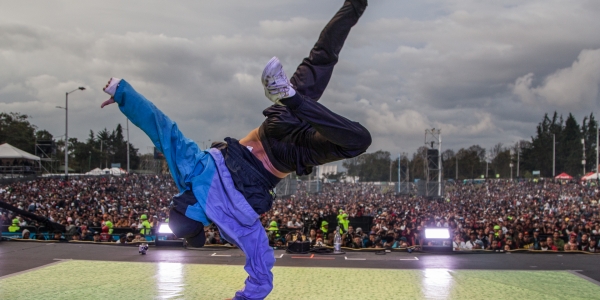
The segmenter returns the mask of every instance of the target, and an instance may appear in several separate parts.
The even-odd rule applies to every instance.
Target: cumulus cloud
[[[575,62],[569,67],[558,70],[544,78],[540,84],[534,86],[534,74],[530,73],[517,79],[514,84],[513,91],[525,104],[532,105],[553,105],[551,106],[577,110],[589,108],[593,108],[598,102],[600,79],[600,49],[594,50],[583,50],[580,54]]]
[[[32,116],[34,124],[58,136],[64,134],[64,111],[54,107],[64,105],[64,93],[82,85],[88,89],[69,96],[70,135],[84,140],[90,131],[113,127],[126,120],[114,106],[99,110],[99,104],[105,98],[100,89],[111,76],[124,77],[180,125],[185,134],[196,141],[219,140],[226,136],[241,137],[263,121],[261,111],[271,103],[264,97],[259,77],[266,62],[273,56],[280,57],[289,76],[311,48],[320,31],[342,2],[311,0],[301,1],[283,0],[211,2],[201,1],[180,1],[166,5],[159,1],[107,1],[97,2],[41,1],[36,10],[18,1],[4,3],[0,17],[0,110],[25,113]],[[570,2],[555,0],[512,1],[488,1],[467,0],[433,1],[384,0],[371,2],[363,18],[350,34],[328,88],[321,101],[330,109],[367,126],[373,134],[374,142],[370,150],[411,151],[422,145],[424,128],[442,128],[445,147],[456,149],[476,144],[489,148],[498,142],[509,143],[532,135],[543,114],[555,110],[565,114],[570,111],[581,117],[595,107],[598,96],[600,49],[600,42],[597,38],[599,4],[594,0]],[[150,142],[143,133],[132,126],[131,141],[145,153]]]

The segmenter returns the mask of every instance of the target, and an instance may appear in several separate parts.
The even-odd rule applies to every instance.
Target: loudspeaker
[[[287,251],[292,253],[299,254],[305,254],[309,252],[310,248],[310,242],[308,241],[301,242],[298,241],[294,242],[288,242],[287,247]]]
[[[439,153],[440,152],[436,149],[427,149],[427,154],[428,168],[434,170],[440,169],[438,165]]]

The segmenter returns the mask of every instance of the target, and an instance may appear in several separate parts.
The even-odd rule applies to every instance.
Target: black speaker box
[[[294,241],[296,242],[288,242],[287,248],[288,252],[302,254],[308,253],[310,249],[310,242],[308,241],[302,241],[304,242],[298,241]]]

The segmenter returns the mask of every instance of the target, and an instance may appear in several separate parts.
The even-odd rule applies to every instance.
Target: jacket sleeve
[[[177,186],[181,192],[190,188],[190,180],[192,175],[201,172],[204,167],[201,162],[201,158],[207,154],[201,151],[195,142],[185,137],[178,128],[177,124],[170,119],[153,104],[142,95],[135,91],[131,85],[122,79],[115,93],[114,98],[118,104],[121,111],[129,120],[145,132],[151,140],[155,147],[163,153],[167,161],[171,173]]]

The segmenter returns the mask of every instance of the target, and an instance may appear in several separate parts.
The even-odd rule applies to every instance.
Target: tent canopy
[[[103,175],[105,174],[103,170],[99,168],[96,168],[84,174],[87,175]]]
[[[29,160],[40,161],[40,157],[34,155],[17,148],[7,143],[0,145],[0,159],[22,159]]]
[[[590,172],[587,174],[581,179],[584,180],[597,180],[598,178],[597,173],[595,172]]]
[[[121,168],[117,168],[115,167],[110,169],[110,174],[113,175],[119,175],[126,174],[127,172]]]
[[[126,174],[128,173],[124,170],[120,168],[108,168],[102,169],[96,168],[84,174],[87,175],[119,175]]]
[[[568,174],[563,172],[563,173],[560,174],[555,177],[555,179],[573,179],[573,177],[569,175]]]

